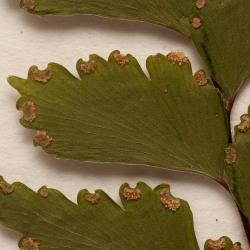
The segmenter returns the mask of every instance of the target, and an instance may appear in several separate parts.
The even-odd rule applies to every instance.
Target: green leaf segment
[[[92,194],[87,190],[83,190],[78,193],[77,204],[70,201],[63,194],[56,190],[48,188],[44,186],[36,192],[33,191],[21,183],[8,184],[3,178],[0,178],[0,205],[1,209],[0,218],[0,223],[24,235],[19,242],[20,249],[25,250],[65,250],[69,249],[76,250],[115,250],[119,249],[124,250],[150,250],[154,249],[199,250],[194,231],[192,213],[187,202],[181,199],[175,197],[171,194],[169,185],[160,185],[153,190],[144,183],[140,182],[134,189],[127,184],[122,185],[120,189],[120,196],[123,206],[123,208],[118,205],[102,190],[98,190]],[[241,250],[240,243],[234,243],[240,248],[233,248],[231,240],[226,237],[223,237],[217,241],[208,240],[205,245],[205,250]]]
[[[189,20],[189,16],[192,12],[193,6],[193,0],[178,1],[172,0],[163,1],[159,0],[130,0],[126,1],[120,0],[116,1],[108,0],[94,0],[90,1],[84,0],[22,0],[20,6],[33,13],[41,15],[51,14],[54,15],[63,15],[86,14],[90,14],[107,17],[144,21],[145,21],[169,27],[187,35],[190,35]]]
[[[250,75],[250,56],[250,45],[248,41],[250,40],[250,20],[249,16],[250,8],[250,1],[244,0],[162,0],[118,0],[116,1],[110,0],[22,0],[20,6],[35,14],[44,15],[50,14],[57,15],[91,14],[122,19],[145,21],[165,26],[191,37],[205,62],[210,70],[212,77],[218,84],[222,90],[226,103],[230,106],[238,90]]]
[[[46,70],[40,71],[34,65],[29,71],[29,75],[27,80],[14,77],[9,77],[10,84],[18,90],[22,96],[16,106],[25,113],[21,121],[24,126],[38,131],[34,139],[34,143],[43,147],[46,152],[57,155],[57,157],[75,159],[88,162],[140,164],[178,170],[189,170],[205,174],[217,179],[222,179],[224,172],[224,149],[228,142],[228,133],[226,125],[225,113],[219,94],[202,72],[198,73],[204,77],[202,86],[202,77],[193,76],[191,67],[187,57],[182,53],[171,53],[167,56],[159,55],[149,57],[146,64],[151,78],[147,77],[134,57],[121,55],[118,51],[114,51],[107,61],[96,55],[91,55],[89,61],[78,60],[77,69],[81,79],[78,79],[60,65],[51,62]]]
[[[230,143],[225,111],[219,91],[211,84],[202,69],[193,75],[188,58],[182,52],[172,52],[166,56],[162,55],[150,56],[147,61],[147,67],[149,74],[149,79],[143,72],[135,58],[130,55],[123,55],[118,51],[114,51],[107,61],[96,55],[91,55],[89,61],[79,60],[76,66],[81,79],[77,78],[60,65],[51,62],[46,70],[39,70],[35,65],[30,68],[27,80],[12,76],[8,79],[11,85],[19,91],[22,96],[17,103],[17,109],[24,111],[20,124],[37,131],[34,137],[34,144],[41,147],[47,152],[61,158],[74,159],[86,162],[135,164],[182,171],[189,171],[201,173],[229,186],[238,204],[246,216],[250,218],[249,188],[247,184],[250,178],[249,166],[250,159],[247,153],[250,149],[249,135],[250,121],[249,115],[242,116],[242,124],[237,127],[236,140],[234,144]]]

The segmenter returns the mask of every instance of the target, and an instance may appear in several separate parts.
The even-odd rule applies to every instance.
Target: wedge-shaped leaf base
[[[1,209],[0,218],[0,222],[6,226],[23,234],[19,244],[20,248],[36,250],[62,250],[66,249],[79,250],[97,250],[101,249],[114,250],[120,249],[125,250],[141,249],[146,250],[158,249],[193,250],[199,250],[193,228],[192,214],[187,202],[172,196],[168,185],[160,185],[153,190],[144,183],[139,183],[135,188],[131,188],[126,184],[122,185],[120,189],[120,196],[124,209],[119,206],[114,202],[101,190],[97,190],[94,195],[85,190],[80,191],[78,195],[78,206],[70,201],[57,190],[42,187],[37,193],[31,190],[21,183],[7,184],[2,178],[0,181],[0,205]],[[24,248],[28,246],[33,246],[33,248]]]
[[[135,164],[141,164],[177,170],[187,170],[202,173],[217,179],[222,179],[224,172],[224,149],[227,144],[228,136],[224,109],[217,91],[206,78],[203,71],[198,72],[194,78],[188,59],[181,52],[171,53],[167,56],[159,55],[149,57],[146,64],[151,78],[146,77],[135,58],[130,55],[125,56],[116,51],[110,55],[108,62],[94,54],[87,63],[80,59],[76,67],[82,80],[76,78],[60,65],[51,63],[45,71],[38,70],[35,66],[30,69],[28,79],[24,80],[16,77],[9,77],[9,83],[23,95],[17,104],[18,109],[22,110],[24,115],[20,122],[26,127],[38,130],[34,140],[35,145],[42,146],[46,152],[55,154],[59,157],[79,160],[87,162],[101,162]]]

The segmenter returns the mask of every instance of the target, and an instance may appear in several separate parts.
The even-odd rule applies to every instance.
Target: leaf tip
[[[20,92],[25,82],[25,80],[15,76],[8,76],[7,80],[9,84],[19,92]]]

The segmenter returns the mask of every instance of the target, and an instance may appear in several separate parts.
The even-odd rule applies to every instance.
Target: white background
[[[245,250],[248,245],[237,209],[230,195],[222,187],[205,177],[192,174],[177,173],[143,167],[108,166],[104,168],[97,166],[89,166],[72,161],[57,160],[53,157],[32,146],[32,140],[33,132],[25,129],[19,125],[18,120],[21,114],[14,108],[18,95],[7,83],[6,77],[13,74],[26,78],[28,67],[34,64],[44,69],[49,61],[63,64],[76,75],[75,63],[81,57],[87,60],[89,53],[97,53],[106,59],[111,51],[118,49],[123,53],[130,53],[137,57],[144,70],[146,56],[160,52],[166,54],[173,50],[180,50],[185,52],[189,57],[192,63],[194,71],[203,66],[197,53],[189,40],[176,33],[160,27],[148,24],[109,20],[93,17],[43,17],[33,16],[19,9],[17,0],[0,0],[0,142],[0,172],[9,182],[21,181],[36,190],[44,184],[60,190],[75,202],[78,189],[87,188],[92,191],[100,187],[119,203],[118,188],[124,182],[128,182],[132,185],[141,180],[146,182],[153,187],[163,182],[171,184],[173,194],[189,201],[193,212],[196,234],[202,250],[204,241],[209,238],[217,238],[223,235],[228,235],[235,241],[241,241]],[[232,124],[239,123],[240,114],[245,113],[250,102],[250,85],[248,84],[237,99],[232,114]],[[4,228],[0,227],[0,249],[9,250],[18,249],[17,245],[20,235]]]

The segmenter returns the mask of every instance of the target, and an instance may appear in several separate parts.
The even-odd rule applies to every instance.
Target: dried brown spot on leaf
[[[33,141],[35,146],[40,146],[44,148],[48,147],[52,142],[53,140],[48,134],[46,131],[37,131],[36,135]]]
[[[198,29],[201,27],[201,19],[198,17],[194,17],[192,20],[192,24],[193,28]]]
[[[181,205],[181,200],[177,198],[174,197],[170,192],[170,188],[168,187],[163,189],[162,189],[160,193],[160,200],[163,205],[167,208],[174,212],[178,210],[176,209],[179,209]]]
[[[237,158],[237,151],[234,145],[230,145],[229,147],[225,148],[225,152],[226,156],[225,161],[228,165],[232,165],[236,162]]]
[[[199,86],[204,86],[208,84],[208,80],[206,74],[204,70],[200,70],[196,72],[194,76],[194,77],[196,81]]]
[[[241,123],[242,124],[238,125],[238,130],[243,133],[245,133],[249,130],[250,126],[250,119],[249,115],[246,114],[246,115],[241,116]]]
[[[96,193],[90,193],[86,195],[85,198],[87,201],[94,205],[99,203],[99,202],[101,198],[100,194]]]
[[[21,240],[20,247],[21,250],[40,250],[40,244],[38,240],[30,237],[26,238],[25,238]]]
[[[21,7],[26,9],[29,10],[33,10],[35,7],[35,0],[22,0],[21,3]]]
[[[120,54],[116,53],[114,56],[115,61],[120,65],[123,66],[129,64],[129,62],[130,62],[128,57],[122,54]]]
[[[208,240],[208,244],[207,242],[208,248],[209,248],[213,250],[220,250],[226,247],[226,241],[224,237],[220,238],[220,239],[215,241],[211,240]]]
[[[206,4],[206,0],[197,0],[196,2],[196,6],[199,10],[200,9],[204,8]]]
[[[36,107],[33,101],[28,101],[24,103],[22,108],[23,112],[23,118],[25,121],[32,122],[36,119],[37,114],[36,113]]]
[[[236,244],[235,242],[231,250],[242,250],[241,244],[237,242]]]
[[[80,70],[85,74],[90,74],[94,72],[95,72],[95,71],[97,67],[96,62],[93,60],[91,60],[87,62],[83,62],[80,66]]]
[[[5,182],[0,183],[0,188],[3,193],[7,195],[13,193],[15,189],[14,186],[4,181]]]
[[[41,83],[45,84],[49,82],[53,76],[53,74],[52,70],[48,68],[44,70],[39,70],[38,68],[33,71],[33,76],[34,80],[35,80]]]
[[[44,186],[37,192],[42,196],[40,197],[47,198],[49,194],[49,189],[45,186]]]
[[[183,52],[172,52],[168,54],[167,57],[170,62],[174,64],[178,64],[180,66],[188,63],[189,61],[188,56],[187,58]]]
[[[123,196],[128,200],[137,200],[141,198],[141,190],[137,188],[135,188],[125,187],[123,191]]]

